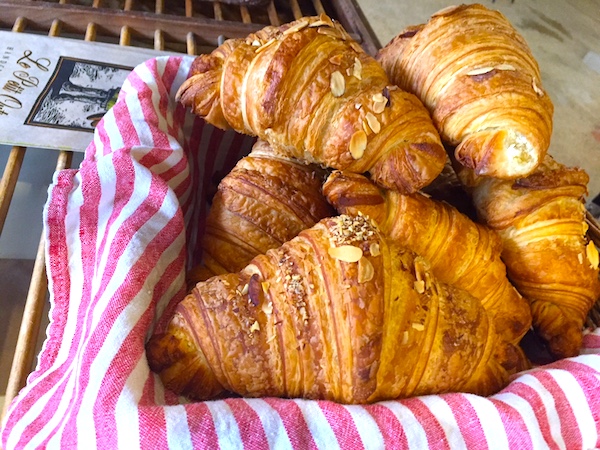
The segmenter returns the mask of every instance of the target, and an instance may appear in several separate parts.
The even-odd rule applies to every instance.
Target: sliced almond
[[[534,77],[532,81],[532,85],[533,89],[537,95],[541,97],[545,95],[543,90],[537,85],[536,78]]]
[[[364,154],[367,144],[367,136],[365,132],[361,130],[357,130],[352,136],[350,140],[349,146],[349,150],[352,157],[357,160],[361,158]]]
[[[256,331],[260,330],[260,326],[258,322],[259,321],[255,321],[251,326],[249,330],[252,334],[255,330]]]
[[[352,40],[350,43],[351,48],[355,50],[358,53],[364,53],[364,49],[355,41]],[[347,39],[344,40],[346,40],[351,37],[348,36],[346,32]]]
[[[254,41],[253,39],[252,46],[258,47],[262,44],[261,43],[258,39],[255,39]]]
[[[579,264],[583,264],[583,255],[584,254],[580,253],[576,256],[578,257]]]
[[[586,247],[586,252],[587,258],[590,263],[592,268],[594,269],[598,268],[599,262],[599,254],[594,242],[590,241]]]
[[[361,259],[363,255],[363,250],[357,247],[350,245],[343,245],[338,247],[330,247],[328,251],[329,255],[334,258],[344,262],[352,263],[357,262]]]
[[[378,243],[371,243],[370,246],[370,252],[372,256],[376,256],[375,257],[380,255],[380,247]]]
[[[345,91],[345,80],[343,76],[338,70],[332,73],[330,80],[330,87],[333,97],[339,97],[343,95]]]
[[[336,29],[332,28],[325,27],[321,27],[317,29],[317,33],[324,35],[326,35],[337,39],[341,39],[342,38],[340,34]]]
[[[505,63],[506,64],[501,64],[495,67],[496,70],[509,71],[514,71],[517,69],[513,66]]]
[[[243,287],[241,291],[241,294],[244,295],[248,294],[249,286],[247,282]]]
[[[356,103],[355,105],[355,109],[360,110],[362,106],[360,103]]]
[[[268,303],[265,302],[262,307],[262,311],[267,315],[271,315],[273,311],[273,306],[272,302],[268,302]]]
[[[373,113],[369,112],[368,112],[365,117],[366,120],[370,128],[375,134],[379,133],[381,129],[381,125],[377,118]]]
[[[402,345],[406,345],[408,343],[409,339],[409,333],[408,331],[404,331],[401,343]]]
[[[340,65],[342,61],[343,56],[342,54],[338,54],[329,58],[329,62],[335,65]]]
[[[418,331],[422,331],[426,328],[425,327],[423,324],[419,323],[412,323],[412,328]]]
[[[490,72],[495,69],[492,67],[483,67],[481,68],[475,69],[468,72],[467,73],[466,75],[471,76],[475,76],[484,74]]]
[[[369,282],[373,279],[375,271],[373,266],[367,257],[362,257],[358,263],[358,282],[361,283]]]
[[[424,293],[425,291],[425,284],[424,280],[419,280],[414,282],[414,289],[420,294]]]
[[[261,282],[261,288],[262,286],[263,293],[267,294],[270,286],[269,282],[265,281],[263,282]]]
[[[355,58],[353,66],[352,75],[359,80],[363,79],[362,78],[362,65],[361,61],[357,58]]]
[[[283,32],[283,35],[286,35],[297,32],[307,27],[309,24],[308,20],[304,20],[300,21],[288,28]]]
[[[261,53],[267,49],[273,44],[276,42],[276,39],[272,38],[274,39],[271,39],[264,44],[257,48],[255,51],[256,54],[260,54]]]
[[[373,103],[373,107],[372,108],[375,113],[378,114],[382,113],[384,111],[387,104],[388,100],[382,93],[377,93],[372,96]]]

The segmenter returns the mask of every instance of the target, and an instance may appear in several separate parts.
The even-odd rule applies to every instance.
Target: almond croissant
[[[371,217],[389,238],[403,245],[428,260],[437,279],[465,290],[478,299],[494,319],[497,331],[505,341],[516,345],[531,326],[531,312],[528,304],[509,282],[505,266],[501,259],[502,244],[498,234],[486,227],[476,223],[448,204],[430,199],[422,194],[403,195],[397,192],[380,189],[362,175],[338,172],[333,172],[323,186],[324,193],[330,202],[340,213],[349,214],[363,213]],[[508,359],[504,363],[511,367],[513,355],[504,355]]]
[[[425,107],[415,96],[392,86],[382,67],[353,40],[340,25],[324,15],[317,17],[306,17],[280,27],[267,27],[244,39],[228,40],[210,54],[197,57],[192,66],[189,78],[178,91],[176,98],[210,123],[221,128],[232,128],[241,133],[254,135],[267,141],[280,153],[326,166],[361,173],[368,171],[378,184],[405,192],[413,192],[430,183],[442,170],[446,157],[440,138]]]
[[[187,275],[192,284],[218,274],[237,272],[247,265],[253,257],[280,246],[297,235],[302,230],[311,227],[321,219],[336,214],[322,194],[321,188],[326,172],[315,165],[307,165],[286,157],[276,155],[266,142],[260,140],[255,143],[250,154],[238,161],[234,169],[221,180],[206,220],[206,227],[202,242],[202,262]]]
[[[511,179],[528,175],[541,163],[549,145],[552,131],[553,104],[541,85],[539,67],[524,39],[501,13],[477,4],[448,8],[434,14],[427,24],[409,27],[397,36],[380,51],[377,57],[394,83],[418,96],[428,108],[444,142],[455,149],[455,157],[464,166],[475,170],[476,174]]]
[[[548,343],[549,349],[557,359],[578,355],[582,341],[582,329],[587,315],[600,294],[600,283],[598,279],[598,252],[593,243],[586,238],[587,227],[583,199],[587,192],[588,175],[581,169],[565,167],[547,155],[542,165],[530,176],[513,182],[484,177],[478,177],[466,170],[458,171],[459,177],[471,189],[475,206],[483,222],[498,232],[502,239],[504,248],[502,256],[507,266],[509,278],[531,305],[534,329]]]
[[[497,342],[495,330],[480,302],[465,291],[437,282],[424,259],[386,240],[367,217],[342,215],[324,219],[282,246],[257,257],[239,273],[216,276],[198,284],[176,308],[173,318],[163,331],[156,331],[146,347],[151,369],[159,374],[166,387],[179,394],[202,400],[214,398],[230,392],[249,397],[272,396],[334,400],[343,403],[363,403],[438,392],[457,391],[491,394],[507,383],[507,373],[492,355]]]

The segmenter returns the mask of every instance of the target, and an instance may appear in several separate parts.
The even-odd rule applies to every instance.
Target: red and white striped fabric
[[[586,334],[582,355],[519,374],[505,390],[488,398],[462,394],[419,397],[403,401],[389,401],[367,406],[346,406],[324,401],[265,399],[232,399],[191,404],[164,390],[158,378],[149,370],[143,345],[160,316],[167,317],[171,307],[183,297],[186,254],[195,254],[207,205],[218,180],[251,147],[252,139],[213,129],[178,106],[172,97],[189,72],[191,57],[151,59],[134,70],[124,85],[117,103],[100,124],[80,168],[56,173],[44,214],[47,263],[51,295],[51,321],[37,367],[10,408],[1,433],[3,448],[63,448],[108,449],[187,448],[310,449],[316,448],[481,449],[529,448],[588,449],[600,446],[600,329]]]

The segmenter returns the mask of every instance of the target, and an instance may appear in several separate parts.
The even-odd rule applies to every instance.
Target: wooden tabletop
[[[448,2],[443,0],[425,0],[409,2],[398,0],[356,0],[382,46],[407,26],[426,22],[433,13],[452,4],[465,3],[480,3],[487,7],[501,11],[525,38],[538,62],[542,73],[542,82],[552,99],[555,107],[554,118],[554,129],[549,152],[556,160],[570,166],[583,167],[590,175],[589,200],[600,193],[600,0],[513,0]]]

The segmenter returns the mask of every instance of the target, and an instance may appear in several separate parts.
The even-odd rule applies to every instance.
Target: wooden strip
[[[303,15],[301,9],[297,0],[290,0],[290,7],[291,5],[293,15],[295,20],[300,19]]]
[[[71,30],[83,34],[90,22],[100,24],[104,33],[117,36],[123,26],[128,26],[141,37],[149,40],[153,39],[155,30],[162,28],[174,41],[185,43],[187,34],[191,32],[200,37],[208,44],[216,45],[218,36],[226,34],[228,38],[242,38],[264,27],[264,25],[255,23],[247,24],[236,22],[227,22],[226,27],[221,21],[200,17],[180,17],[167,14],[160,16],[155,14],[138,11],[124,12],[103,8],[93,9],[72,5],[68,7],[52,3],[45,3],[42,8],[39,2],[29,2],[21,3],[15,0],[2,0],[2,4],[12,5],[1,12],[4,21],[16,20],[18,16],[26,17],[38,27],[49,27],[56,17],[60,17],[64,23],[68,23]]]
[[[27,22],[27,21],[24,17],[20,16],[15,19],[12,29],[13,32],[23,32],[25,29]]]
[[[192,0],[185,0],[185,11],[186,17],[190,17],[189,18],[193,17],[193,5]]]
[[[247,6],[243,5],[241,5],[240,8],[240,13],[242,18],[242,22],[245,23],[252,23],[251,17]]]
[[[100,8],[102,5],[102,0],[93,0],[92,7],[96,8]]]
[[[155,9],[156,14],[163,14],[164,10],[164,0],[156,0]]]
[[[33,364],[34,358],[35,345],[38,336],[47,293],[48,283],[45,270],[45,241],[43,232],[38,247],[30,285],[27,297],[12,364],[6,391],[5,402],[0,416],[4,417],[12,400],[25,385]],[[56,171],[71,167],[73,153],[68,151],[61,151],[57,157]]]
[[[53,20],[53,21],[48,34],[55,37],[60,35],[62,28],[62,26],[63,22],[58,19]]]
[[[196,50],[197,48],[196,43],[196,39],[194,33],[191,32],[187,34],[186,39],[186,43],[187,51],[188,55],[197,55]]]
[[[89,41],[96,41],[97,27],[95,23],[89,23],[86,29],[84,40]]]
[[[281,25],[276,8],[274,2],[274,0],[271,0],[268,5],[267,10],[269,19],[272,26],[279,26]]]
[[[133,8],[133,0],[125,0],[124,9],[126,11],[131,11]]]
[[[1,234],[8,212],[10,204],[16,185],[26,150],[26,148],[15,146],[12,149],[9,155],[0,184],[0,234]]]
[[[324,14],[326,14],[325,10],[322,4],[321,0],[313,0],[313,5],[315,9],[317,15]]]
[[[120,36],[119,45],[124,46],[128,46],[130,45],[131,37],[130,27],[126,25],[121,28]]]
[[[213,3],[214,16],[215,20],[220,21],[224,20],[223,19],[223,16],[221,4],[221,3],[217,1]]]
[[[163,51],[165,47],[164,34],[160,29],[155,31],[154,42],[154,49]]]

